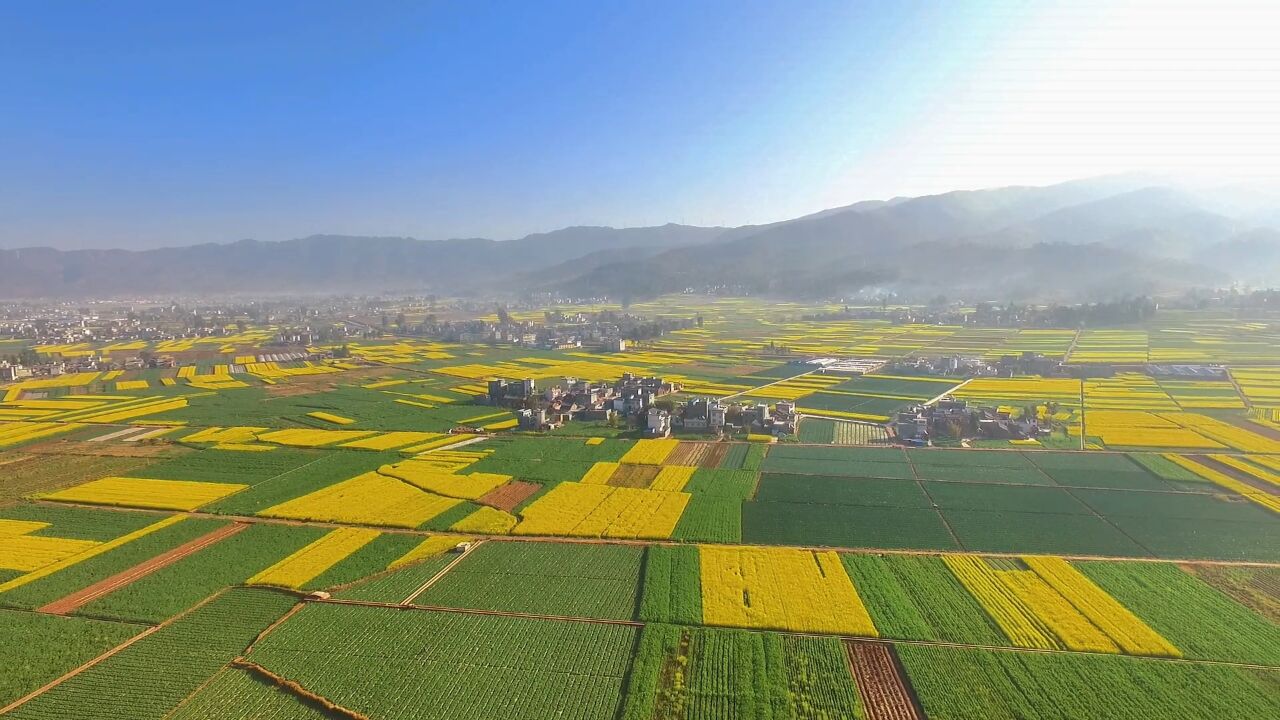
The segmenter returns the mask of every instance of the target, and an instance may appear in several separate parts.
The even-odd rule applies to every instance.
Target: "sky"
[[[825,1],[461,2],[104,2],[0,3],[0,247],[146,248],[243,239],[282,240],[316,233],[506,239],[571,225],[740,224],[775,221],[861,200],[1136,172],[1204,178],[1212,182],[1280,182],[1280,3],[1270,0]]]

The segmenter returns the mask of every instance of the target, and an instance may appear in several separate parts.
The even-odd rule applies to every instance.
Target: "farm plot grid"
[[[352,342],[350,363],[275,363],[244,347],[181,369],[96,373],[0,391],[0,713],[31,718],[391,718],[814,719],[1271,717],[1280,713],[1280,500],[1280,372],[1269,325],[1231,320],[1084,332],[794,320],[806,308],[724,298],[702,306],[673,298],[639,306],[660,313],[706,312],[706,323],[617,354],[471,346],[404,339]],[[489,374],[614,379],[622,372],[662,375],[686,384],[686,394],[795,401],[804,415],[798,443],[711,442],[701,438],[641,439],[604,423],[572,423],[550,436],[513,432],[513,414],[479,402]],[[955,389],[960,396],[1053,417],[1067,426],[1047,444],[1084,453],[1005,443],[1000,449],[900,449],[874,445],[873,420]],[[757,350],[771,342],[804,354],[906,359],[940,353],[994,358],[1029,351],[1079,364],[1119,367],[1088,378],[978,378],[972,381],[899,377],[883,369],[859,378],[814,374]],[[1146,376],[1142,363],[1216,362],[1243,362],[1218,379]],[[105,350],[86,344],[44,350],[75,354]]]

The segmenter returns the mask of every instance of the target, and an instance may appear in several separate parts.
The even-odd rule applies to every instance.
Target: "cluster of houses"
[[[654,406],[658,398],[680,391],[682,385],[659,378],[625,373],[615,383],[603,383],[564,377],[563,383],[550,386],[540,392],[535,379],[529,378],[517,380],[493,379],[488,382],[488,399],[491,405],[515,408],[520,428],[532,430],[552,430],[571,420],[609,421],[618,418],[631,422],[642,422],[650,435],[663,436],[670,433],[670,414]]]
[[[714,434],[733,433],[740,429],[781,436],[795,434],[798,418],[795,402],[779,402],[772,407],[765,403],[725,403],[720,399],[698,397],[687,400],[683,405],[674,408],[674,424],[686,432],[706,432]]]
[[[1032,439],[1048,433],[1050,428],[1042,426],[1035,413],[1027,412],[1016,418],[1006,410],[985,406],[972,406],[966,401],[947,396],[930,405],[914,405],[898,412],[888,425],[898,440],[907,445],[927,445],[932,439],[977,437],[995,439]]]
[[[177,365],[175,358],[166,355],[149,358],[131,357],[120,360],[108,359],[96,354],[64,359],[54,359],[27,365],[0,360],[0,382],[15,381],[35,377],[56,377],[68,374],[117,370],[139,370],[147,368],[171,368]]]
[[[780,402],[772,407],[763,403],[725,403],[715,398],[695,397],[678,404],[661,398],[681,391],[681,384],[657,377],[624,373],[615,383],[598,382],[569,378],[540,390],[535,379],[493,379],[488,382],[487,395],[490,404],[514,409],[521,430],[553,430],[572,420],[621,422],[640,428],[647,437],[667,437],[675,428],[687,432],[703,432],[717,435],[742,429],[774,434],[794,434],[798,417],[794,403]]]

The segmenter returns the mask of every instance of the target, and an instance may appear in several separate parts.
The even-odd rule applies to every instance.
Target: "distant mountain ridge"
[[[1012,187],[858,203],[776,223],[728,228],[671,224],[642,228],[571,227],[503,242],[480,238],[426,241],[409,238],[320,235],[280,242],[243,241],[139,251],[34,248],[0,250],[0,298],[133,297],[160,294],[234,294],[362,292],[517,293],[532,290],[637,299],[668,292],[719,286],[748,292],[800,297],[843,296],[865,290],[892,291],[907,297],[943,295],[990,300],[1079,300],[1136,292],[1158,292],[1243,281],[1254,283],[1280,283],[1280,230],[1258,223],[1280,214],[1252,197],[1235,205],[1221,195],[1211,198],[1130,178],[1102,178],[1042,187]]]

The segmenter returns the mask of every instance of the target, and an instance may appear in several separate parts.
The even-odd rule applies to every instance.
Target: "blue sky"
[[[260,3],[52,2],[0,4],[0,246],[149,247],[254,238],[276,240],[316,233],[508,238],[573,224],[738,224],[781,219],[866,198],[1005,184],[1047,182],[1106,172],[1176,170],[1177,160],[1243,156],[1247,135],[1251,169],[1264,176],[1280,165],[1275,129],[1280,62],[1267,3],[1222,4],[1207,24],[1197,8],[1135,2],[739,2]],[[1205,116],[1187,95],[1220,88],[1229,76],[1221,110]]]

